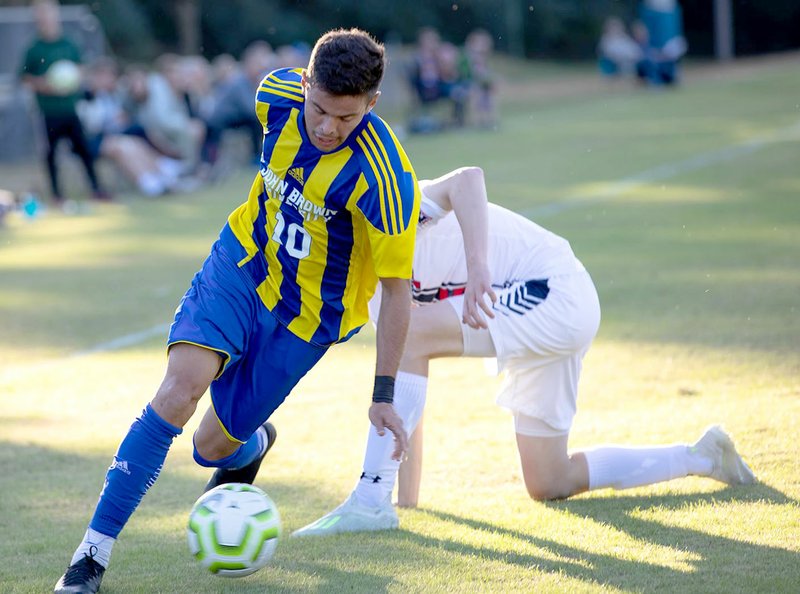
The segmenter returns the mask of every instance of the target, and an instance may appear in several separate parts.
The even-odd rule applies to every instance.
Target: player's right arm
[[[465,289],[462,321],[474,328],[487,328],[487,323],[483,313],[493,319],[494,315],[484,296],[488,296],[494,303],[497,298],[491,284],[491,278],[488,266],[488,200],[483,172],[479,167],[462,167],[423,185],[423,191],[426,198],[445,211],[454,211],[462,232],[468,273],[467,285]]]

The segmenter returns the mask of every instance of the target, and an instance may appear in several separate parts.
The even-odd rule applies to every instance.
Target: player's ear
[[[366,112],[368,113],[369,112],[374,108],[378,101],[380,94],[381,96],[381,91],[376,91],[372,98],[370,100],[367,106]]]
[[[303,90],[306,90],[309,85],[308,71],[304,68],[301,71],[301,83]]]

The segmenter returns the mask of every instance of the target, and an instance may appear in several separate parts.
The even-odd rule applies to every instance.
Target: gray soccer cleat
[[[314,522],[294,532],[291,536],[320,536],[350,532],[360,532],[396,529],[399,525],[398,517],[389,497],[378,507],[368,507],[359,503],[353,492],[346,501],[335,509]]]
[[[720,426],[716,425],[708,428],[704,434],[690,449],[690,453],[710,459],[713,463],[712,471],[708,476],[726,484],[733,485],[751,484],[757,482],[754,474],[738,453],[730,437]]]

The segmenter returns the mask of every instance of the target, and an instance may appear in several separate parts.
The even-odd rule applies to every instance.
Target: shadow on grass
[[[560,573],[592,583],[614,586],[625,590],[678,592],[699,591],[731,592],[790,591],[800,578],[800,554],[782,548],[751,543],[633,516],[635,512],[649,508],[676,511],[696,505],[713,505],[727,503],[751,503],[774,505],[797,504],[794,500],[768,485],[761,484],[745,488],[728,488],[712,493],[651,496],[612,496],[605,498],[590,498],[546,503],[550,508],[612,526],[645,544],[653,544],[693,555],[685,561],[693,570],[687,571],[590,551],[597,543],[587,543],[587,549],[570,546],[546,537],[436,510],[419,509],[424,513],[444,521],[456,523],[472,530],[498,533],[545,549],[560,559],[493,550],[406,534],[409,539],[419,541],[426,546],[443,547],[447,550],[548,572]]]
[[[526,554],[412,533],[405,530],[314,539],[283,539],[276,560],[265,570],[235,583],[236,592],[334,592],[339,591],[384,592],[401,587],[406,579],[418,579],[419,571],[429,571],[435,583],[452,580],[464,563],[490,571],[494,562],[518,567],[520,579],[534,586],[543,574],[564,575],[590,584],[604,584],[630,591],[787,591],[800,577],[800,555],[775,546],[760,545],[639,517],[636,512],[649,508],[678,512],[695,505],[738,504],[777,506],[796,503],[778,491],[763,485],[692,495],[630,496],[579,499],[547,504],[548,508],[613,527],[642,543],[664,547],[680,552],[688,569],[678,569],[595,551],[597,543],[586,543],[586,547],[564,544],[554,536],[537,533],[536,527],[517,529],[434,510],[418,510],[440,521],[459,525],[466,531],[496,533],[540,548],[548,554]],[[0,554],[7,561],[0,570],[0,583],[13,584],[12,593],[49,591],[79,540],[92,513],[111,455],[77,455],[46,447],[0,442],[0,491],[2,499]],[[166,591],[164,586],[179,578],[181,592],[224,592],[232,583],[209,577],[187,554],[183,524],[190,508],[202,490],[207,477],[186,475],[184,461],[171,458],[165,470],[123,533],[113,567],[104,581],[103,592]],[[268,462],[259,482],[283,508],[285,535],[310,513],[308,506],[328,509],[337,502],[311,482],[270,479]],[[392,573],[381,569],[384,559],[392,560]],[[480,569],[471,571],[472,579],[483,574]],[[468,587],[467,583],[457,582],[452,587]]]
[[[286,524],[278,555],[268,568],[246,578],[231,581],[212,576],[198,566],[188,553],[184,523],[195,500],[202,492],[208,476],[186,476],[184,460],[173,460],[178,452],[170,452],[165,470],[145,497],[123,532],[115,549],[112,567],[103,581],[102,592],[182,592],[190,593],[235,591],[240,593],[334,591],[385,592],[394,580],[393,576],[376,572],[366,564],[349,568],[347,560],[353,549],[347,547],[331,552],[324,542],[321,548],[308,547],[314,543],[289,541]],[[0,440],[0,555],[5,561],[0,568],[0,592],[21,593],[49,592],[64,570],[92,515],[112,454],[82,455],[36,445],[24,445]],[[257,482],[289,513],[289,502],[317,502],[329,507],[334,502],[312,485],[270,480],[268,460]]]

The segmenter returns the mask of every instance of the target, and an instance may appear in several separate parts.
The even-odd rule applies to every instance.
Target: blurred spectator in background
[[[598,44],[597,50],[600,72],[606,76],[616,78],[634,74],[645,56],[645,47],[641,47],[633,37],[628,34],[624,21],[617,17],[610,17],[604,22],[602,35]]]
[[[177,56],[166,54],[158,58],[157,65],[159,72],[149,72],[139,67],[133,67],[126,73],[127,87],[127,96],[126,107],[131,118],[131,124],[124,132],[143,138],[163,155],[180,162],[180,174],[196,173],[198,165],[200,146],[205,134],[205,125],[199,120],[191,117],[185,97]]]
[[[453,43],[440,43],[437,53],[437,60],[439,79],[439,97],[448,101],[451,105],[452,110],[449,125],[462,128],[466,122],[466,109],[470,93],[470,82],[468,76],[468,71],[459,49]]]
[[[469,69],[459,49],[454,44],[442,42],[436,29],[425,27],[418,32],[418,44],[409,67],[409,80],[415,98],[409,128],[412,132],[433,132],[449,126],[462,127],[466,122],[466,113],[470,92]],[[443,114],[437,109],[441,104],[446,104],[449,114]]]
[[[680,60],[687,50],[687,44],[683,34],[683,22],[681,8],[675,0],[644,0],[639,8],[639,18],[647,30],[648,42],[647,58],[649,62],[648,69],[648,81],[656,85],[671,85],[678,82],[679,74],[678,66]]]
[[[110,160],[126,178],[134,184],[140,192],[148,196],[156,196],[172,190],[178,181],[179,164],[162,155],[141,137],[123,134],[131,123],[124,109],[118,86],[118,66],[112,58],[101,58],[90,66],[87,73],[87,97],[78,103],[77,109],[87,135],[88,142],[93,158],[101,157]]]
[[[442,128],[439,120],[433,112],[432,108],[440,99],[439,49],[441,45],[441,40],[439,34],[434,28],[424,27],[419,30],[417,38],[417,45],[410,64],[408,74],[413,96],[412,112],[409,124],[410,131],[423,133],[436,131]]]
[[[230,54],[225,53],[217,56],[211,60],[212,94],[216,94],[217,90],[226,84],[239,73],[239,65],[236,59]]]
[[[308,63],[310,58],[311,48],[306,44],[302,42],[296,42],[292,44],[279,46],[275,52],[275,64],[274,68],[288,68],[305,67]]]
[[[410,80],[418,101],[423,104],[435,101],[440,98],[439,80],[440,82],[438,57],[441,40],[438,32],[434,28],[426,27],[419,30],[416,50],[414,54],[410,70]]]
[[[242,57],[241,69],[232,69],[227,61],[215,65],[218,69],[225,65],[226,70],[216,86],[214,93],[213,108],[207,120],[207,134],[203,149],[203,159],[213,165],[218,161],[220,143],[223,133],[230,129],[241,129],[247,132],[250,140],[252,162],[257,163],[260,159],[264,131],[254,110],[254,96],[262,79],[268,72],[277,67],[274,51],[266,41],[256,41],[246,48]],[[292,64],[295,67],[305,66],[305,62]]]
[[[494,45],[492,37],[485,29],[476,29],[467,36],[465,43],[465,56],[471,88],[471,103],[470,107],[473,122],[480,127],[487,128],[495,126],[497,122],[496,104],[495,97],[496,86],[490,64],[490,60]]]
[[[180,88],[183,92],[184,100],[186,101],[190,117],[206,122],[214,110],[215,98],[212,91],[214,82],[212,67],[206,57],[199,56],[186,56],[179,58],[178,65]]]
[[[93,197],[99,199],[108,199],[109,195],[99,184],[92,157],[76,108],[81,88],[80,49],[63,35],[58,3],[54,0],[38,0],[33,3],[35,24],[38,36],[26,52],[21,71],[22,81],[33,90],[43,116],[47,142],[46,161],[53,199],[61,205],[65,200],[60,186],[56,150],[60,139],[65,138],[69,140],[73,151],[81,160],[90,183]]]

